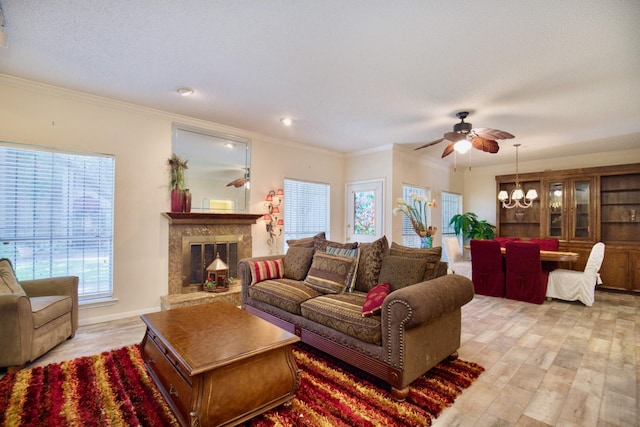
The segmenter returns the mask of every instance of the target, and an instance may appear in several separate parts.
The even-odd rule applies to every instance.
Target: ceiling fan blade
[[[446,157],[454,151],[454,142],[450,142],[444,150],[441,157],[442,158]]]
[[[445,139],[450,140],[448,141],[456,142],[461,140],[466,139],[466,134],[461,133],[457,132],[448,132],[444,134]]]
[[[435,145],[443,141],[444,139],[445,138],[440,138],[440,139],[433,141],[418,147],[413,150],[417,150],[422,149],[424,148]]]
[[[495,129],[487,128],[478,128],[471,131],[481,137],[488,140],[509,139],[514,138],[514,135],[510,134],[510,133]]]
[[[473,147],[479,150],[486,152],[493,153],[497,153],[499,150],[499,146],[498,142],[494,140],[489,140],[478,136],[474,136],[471,141]]]

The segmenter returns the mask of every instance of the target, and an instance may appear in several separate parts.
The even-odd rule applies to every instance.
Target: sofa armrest
[[[34,297],[56,295],[63,295],[70,296],[72,301],[72,331],[75,332],[78,328],[78,292],[79,278],[76,276],[62,276],[60,277],[48,278],[20,281],[21,285],[28,297]]]
[[[250,267],[249,262],[253,261],[274,260],[278,259],[283,258],[283,255],[271,255],[265,256],[239,259],[237,269],[238,275],[241,281],[241,301],[244,302],[248,296],[248,289],[252,281],[252,276]]]
[[[404,287],[389,294],[385,299],[382,309],[382,324],[383,330],[389,330],[402,323],[405,329],[409,329],[418,325],[428,323],[459,308],[473,299],[474,295],[473,283],[464,276],[452,274],[441,276],[431,280]]]
[[[0,295],[0,340],[4,345],[0,346],[0,366],[4,367],[21,365],[28,361],[31,355],[32,338],[34,327],[30,301],[28,297],[24,295],[13,293]]]

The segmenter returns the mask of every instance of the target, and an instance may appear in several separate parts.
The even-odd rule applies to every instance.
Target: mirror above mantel
[[[250,140],[245,138],[187,126],[175,124],[173,128],[172,151],[183,159],[188,160],[188,168],[185,174],[186,186],[190,191],[192,196],[191,211],[203,213],[239,213],[248,212],[250,177]]]

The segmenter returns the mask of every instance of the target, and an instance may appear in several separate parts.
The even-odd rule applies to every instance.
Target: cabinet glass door
[[[548,198],[549,202],[548,207],[549,211],[547,236],[562,239],[566,238],[564,231],[565,217],[564,219],[565,205],[564,201],[565,195],[564,182],[553,182],[548,184]]]
[[[590,179],[585,181],[573,181],[573,204],[572,227],[572,239],[589,239],[592,233],[591,226],[591,183]]]

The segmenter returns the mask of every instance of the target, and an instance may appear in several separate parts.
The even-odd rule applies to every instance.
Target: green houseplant
[[[467,212],[462,214],[457,214],[452,217],[448,225],[453,225],[455,234],[458,235],[462,234],[464,241],[466,242],[471,239],[493,239],[495,236],[495,232],[496,226],[489,223],[485,220],[479,220],[476,213],[471,212]]]
[[[188,160],[182,159],[173,152],[172,155],[167,162],[169,166],[170,178],[170,182],[169,186],[171,191],[171,212],[181,212],[184,210],[185,194],[185,170],[189,168],[187,167]]]

